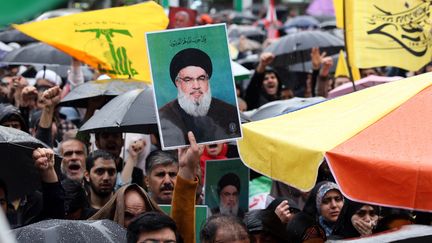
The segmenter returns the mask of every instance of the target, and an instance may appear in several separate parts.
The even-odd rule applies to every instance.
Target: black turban
[[[172,58],[170,65],[170,76],[174,84],[177,76],[180,70],[188,66],[195,66],[203,68],[206,72],[210,79],[212,72],[212,63],[209,56],[204,52],[198,49],[194,48],[188,48],[180,51]]]
[[[240,179],[237,174],[232,173],[228,173],[221,177],[218,183],[218,195],[223,189],[223,188],[229,185],[236,187],[237,191],[241,192],[240,191],[241,187],[240,186]]]

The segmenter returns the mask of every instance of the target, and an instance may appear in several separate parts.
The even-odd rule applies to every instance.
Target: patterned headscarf
[[[339,186],[335,183],[331,182],[326,182],[328,183],[323,184],[319,189],[316,196],[316,206],[319,213],[321,213],[320,210],[320,206],[322,202],[322,200],[326,193],[331,190],[337,190],[340,192]]]

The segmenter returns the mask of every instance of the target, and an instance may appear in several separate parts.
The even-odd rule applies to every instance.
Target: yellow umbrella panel
[[[162,30],[166,28],[168,24],[168,19],[162,7],[152,1],[131,6],[112,8],[87,12],[19,25],[14,25],[15,28],[30,36],[55,47],[98,70],[102,73],[105,73],[112,77],[125,78],[129,77],[150,82],[151,79],[148,61],[145,37],[145,32]]]
[[[325,152],[335,147],[358,133],[381,118],[407,100],[425,88],[432,84],[432,73],[425,74],[369,88],[306,108],[292,113],[273,118],[250,123],[242,124],[243,138],[238,143],[240,155],[243,161],[251,168],[274,179],[293,186],[304,191],[310,190],[315,184],[319,166],[323,159]]]

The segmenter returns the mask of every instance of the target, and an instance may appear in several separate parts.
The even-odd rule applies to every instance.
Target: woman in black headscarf
[[[344,205],[335,226],[333,231],[332,238],[339,239],[351,238],[365,236],[370,235],[378,222],[378,207],[368,204],[360,203],[345,199]]]

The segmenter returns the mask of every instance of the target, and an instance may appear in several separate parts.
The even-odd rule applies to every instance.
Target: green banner
[[[0,11],[0,29],[7,28],[10,24],[15,23],[17,24],[32,20],[39,15],[46,11],[58,8],[67,3],[67,0],[6,0],[2,1]]]

